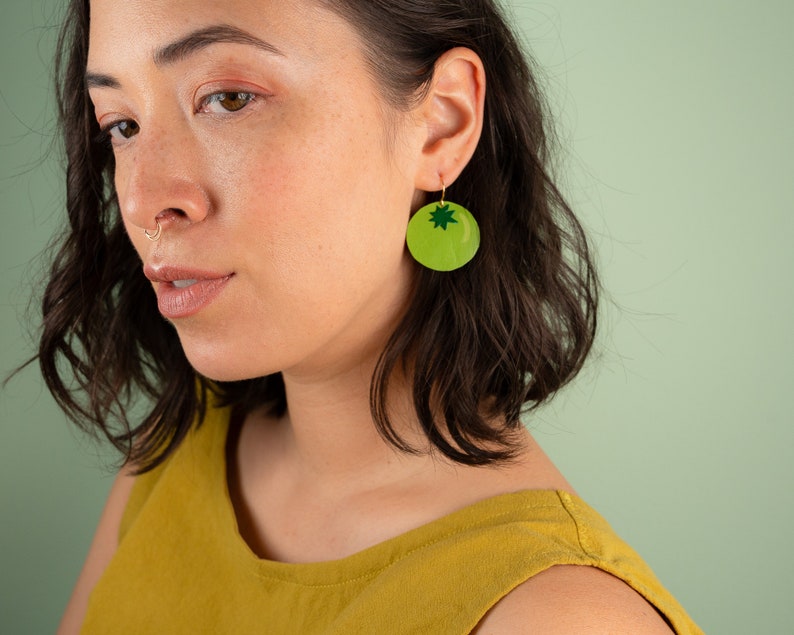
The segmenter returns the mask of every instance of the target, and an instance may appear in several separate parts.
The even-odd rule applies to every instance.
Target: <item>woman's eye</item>
[[[205,112],[223,113],[224,112],[235,112],[242,109],[255,99],[255,95],[251,92],[221,92],[210,95],[202,101],[200,111]]]
[[[112,140],[120,141],[129,139],[136,135],[140,130],[139,124],[132,120],[123,120],[112,124],[103,128],[102,132]]]

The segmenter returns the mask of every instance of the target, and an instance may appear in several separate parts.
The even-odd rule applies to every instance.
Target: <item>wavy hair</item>
[[[475,466],[509,459],[515,453],[514,436],[522,414],[547,400],[580,370],[595,336],[599,284],[584,231],[550,176],[548,125],[542,98],[528,59],[493,0],[318,0],[349,21],[360,33],[372,73],[387,100],[398,108],[410,104],[431,83],[435,61],[451,47],[468,47],[481,57],[487,77],[484,128],[474,155],[454,186],[454,200],[475,212],[483,239],[475,259],[460,270],[442,273],[418,267],[411,303],[382,353],[371,381],[370,402],[374,424],[386,440],[404,452],[418,452],[395,431],[388,414],[389,381],[397,367],[409,360],[415,413],[431,445],[452,461]],[[213,382],[197,374],[187,361],[173,328],[158,313],[155,297],[122,225],[113,184],[114,158],[107,144],[102,141],[85,84],[89,25],[89,0],[72,0],[61,32],[56,60],[56,86],[66,165],[68,227],[58,240],[42,302],[43,324],[37,356],[46,384],[65,413],[84,430],[103,433],[141,473],[159,464],[174,451],[194,425],[200,425],[211,398],[233,407],[239,416],[265,405],[278,416],[287,406],[281,374],[235,382]],[[133,421],[132,404],[144,397],[149,411]]]

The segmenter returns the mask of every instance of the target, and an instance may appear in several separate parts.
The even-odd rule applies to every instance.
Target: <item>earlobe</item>
[[[427,132],[416,182],[417,189],[431,191],[437,190],[440,176],[448,186],[456,179],[471,158],[480,139],[483,124],[486,74],[479,56],[468,48],[454,48],[444,54],[436,61],[432,83],[420,107]]]

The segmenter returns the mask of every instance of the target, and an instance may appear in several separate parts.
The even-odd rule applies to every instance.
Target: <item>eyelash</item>
[[[196,112],[201,113],[221,115],[226,114],[232,114],[242,111],[258,99],[258,95],[249,91],[237,90],[227,90],[212,93],[201,99]],[[113,144],[114,140],[122,142],[136,135],[140,129],[139,125],[133,119],[120,119],[106,124],[100,128],[100,140]],[[213,112],[208,109],[210,105],[229,99],[229,96],[238,99],[242,98],[245,102],[238,108],[227,108],[221,105],[224,113]],[[128,129],[133,132],[126,136],[123,131]],[[120,133],[123,139],[116,137],[116,132]]]

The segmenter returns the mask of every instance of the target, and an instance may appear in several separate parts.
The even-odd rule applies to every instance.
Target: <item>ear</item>
[[[455,181],[471,158],[480,139],[483,123],[486,78],[483,65],[478,55],[468,48],[454,48],[444,53],[436,62],[432,81],[428,91],[418,108],[426,134],[414,185],[418,190],[437,191],[441,189],[441,178],[447,187]]]

